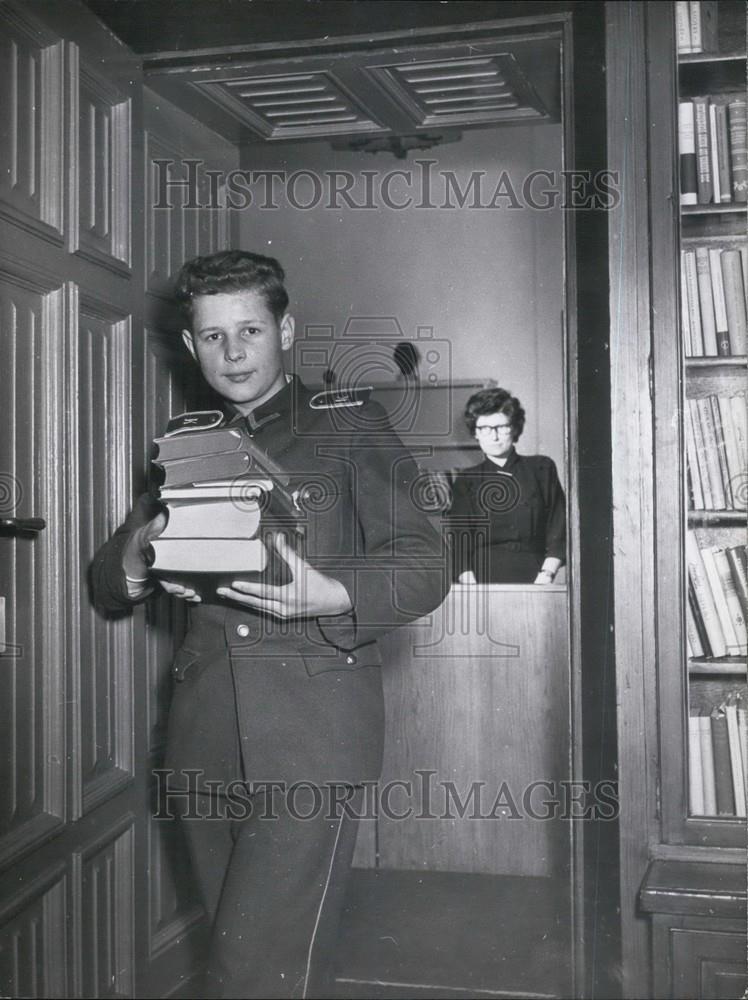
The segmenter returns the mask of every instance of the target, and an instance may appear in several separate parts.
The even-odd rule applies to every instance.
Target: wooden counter
[[[569,821],[532,818],[523,799],[527,786],[540,781],[556,783],[554,788],[537,787],[530,797],[531,812],[546,812],[545,800],[564,797],[557,783],[569,777],[569,683],[566,588],[559,585],[455,586],[435,613],[391,634],[382,641],[387,722],[385,758],[380,791],[380,815],[375,821],[363,821],[355,863],[360,866],[390,868],[520,875],[561,875],[568,864]],[[459,817],[459,804],[444,788],[451,781],[466,813]],[[424,802],[423,788],[430,789],[430,801]],[[407,818],[392,818],[409,811]]]

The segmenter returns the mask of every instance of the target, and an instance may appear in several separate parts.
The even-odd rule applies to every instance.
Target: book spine
[[[700,18],[702,51],[706,53],[718,51],[718,4],[717,0],[701,0],[700,7]]]
[[[735,815],[735,804],[733,792],[731,767],[726,719],[723,708],[715,708],[711,714],[711,721],[717,808],[717,815]]]
[[[713,296],[718,355],[727,357],[731,354],[723,278],[722,274],[721,253],[720,249],[712,248],[709,252],[709,263]]]
[[[708,251],[707,247],[698,247],[695,252],[698,294],[702,326],[702,333],[705,356],[718,356],[718,348],[716,332],[715,313]]]
[[[748,709],[742,707],[742,697],[739,692],[736,699],[738,705],[737,709],[738,725],[740,741],[741,760],[743,767],[743,773],[748,783]]]
[[[690,53],[692,50],[691,43],[690,20],[690,13],[688,0],[677,0],[676,5],[676,23],[677,49],[678,53]]]
[[[748,576],[744,565],[745,553],[745,549],[742,550],[743,556],[743,561],[741,561],[741,550],[739,546],[731,546],[724,550],[729,566],[735,591],[740,604],[744,620],[748,620]]]
[[[704,397],[696,400],[697,411],[705,446],[704,455],[714,510],[726,510],[724,491],[717,450],[717,442],[712,413],[711,405],[708,398]]]
[[[727,110],[725,104],[716,104],[716,113],[717,154],[719,174],[720,196],[720,203],[730,203],[732,199],[732,189],[730,171],[729,137],[727,119]]]
[[[693,587],[690,577],[688,583],[688,604],[703,652],[702,656],[709,657],[713,655]]]
[[[691,340],[693,356],[699,357],[704,355],[704,348],[698,290],[698,282],[696,264],[696,256],[694,251],[689,250],[684,252],[687,297],[689,312],[689,322],[691,333]]]
[[[744,477],[742,488],[738,486],[737,490],[739,506],[744,510],[746,506],[746,495],[748,484],[745,480],[746,466],[748,458],[748,439],[746,427],[746,397],[741,394],[736,394],[729,399],[740,462],[741,473]]]
[[[722,588],[722,583],[714,559],[715,546],[705,546],[701,550],[703,564],[719,620],[725,640],[726,654],[730,656],[739,655],[740,650],[732,619],[727,605],[726,596]]]
[[[712,656],[719,658],[725,656],[727,648],[724,635],[702,559],[695,533],[687,530],[686,537],[686,556],[689,576],[711,648]]]
[[[693,425],[691,408],[687,406],[684,421],[685,425],[688,469],[690,473],[693,498],[693,509],[698,510],[705,509],[699,464]]]
[[[700,0],[690,0],[689,5],[689,19],[691,51],[697,53],[703,52],[702,18],[701,11],[701,4]]]
[[[681,195],[680,199],[682,205],[694,205],[698,204],[697,185],[697,171],[694,126],[694,107],[692,101],[684,101],[679,103],[678,125]]]
[[[714,562],[719,579],[726,606],[736,637],[738,648],[738,655],[745,655],[748,651],[748,638],[746,634],[746,623],[742,608],[739,600],[726,553],[724,549],[716,548],[713,552]]]
[[[715,763],[711,720],[709,715],[699,715],[699,727],[702,773],[703,798],[704,802],[704,816],[717,816],[717,805]]]
[[[719,163],[717,143],[717,131],[716,108],[714,104],[710,102],[709,111],[710,145],[712,165],[713,202],[717,204],[721,203],[722,197],[720,182]]]
[[[700,729],[698,716],[689,716],[688,725],[689,778],[689,811],[692,816],[704,816],[704,797]]]
[[[700,658],[705,656],[705,652],[701,643],[691,603],[689,600],[686,607],[686,621],[687,637],[689,649],[689,656],[692,658]]]
[[[725,499],[725,505],[727,509],[733,509],[733,503],[729,469],[727,461],[727,455],[724,428],[722,424],[718,397],[713,395],[708,397],[712,413],[712,417],[715,430],[716,452]]]
[[[696,454],[704,502],[704,510],[714,510],[714,498],[711,490],[706,455],[706,448],[701,421],[698,410],[697,400],[689,398],[686,402],[690,413],[696,447]]]
[[[729,398],[724,396],[717,397],[717,399],[724,436],[729,485],[732,504],[733,509],[740,509],[740,486],[744,481],[745,473],[741,462]]]
[[[730,700],[723,706],[726,718],[733,788],[733,793],[735,804],[735,814],[739,817],[746,817],[746,804],[745,779],[740,748],[740,737],[737,713],[737,706]]]
[[[741,256],[738,250],[729,249],[722,252],[721,258],[728,328],[732,355],[745,355],[748,349],[748,317],[746,309],[746,300],[743,282]]]
[[[711,173],[711,158],[709,116],[709,97],[693,97],[697,167],[697,196],[699,204],[709,204],[713,197],[713,187]]]
[[[683,342],[684,356],[689,357],[694,356],[692,341],[689,304],[688,301],[687,280],[684,251],[681,251],[680,258],[680,307],[681,329]]]
[[[748,203],[748,155],[746,125],[746,99],[738,99],[730,102],[728,106],[728,116],[732,181],[732,190],[733,200],[738,203]]]

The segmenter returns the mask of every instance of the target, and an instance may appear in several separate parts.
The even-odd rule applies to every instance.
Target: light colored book
[[[687,399],[687,408],[690,414],[696,449],[696,456],[699,469],[702,492],[705,510],[714,510],[714,500],[711,490],[706,459],[706,444],[698,411],[696,399]]]
[[[704,795],[700,735],[699,716],[690,715],[688,721],[689,787],[689,811],[692,816],[704,816]]]
[[[695,251],[698,292],[702,329],[704,352],[705,356],[718,356],[718,351],[715,317],[715,312],[708,249],[704,247],[697,247]]]
[[[688,301],[687,278],[685,262],[685,252],[681,250],[680,259],[680,293],[681,315],[681,326],[683,341],[684,357],[691,357],[695,355],[692,342],[689,301]]]
[[[723,706],[727,722],[728,738],[735,805],[735,814],[739,817],[746,817],[746,803],[745,780],[740,745],[740,736],[737,712],[737,705],[729,697]]]
[[[155,556],[150,570],[157,574],[256,573],[263,572],[267,565],[267,550],[260,539],[213,538],[205,539],[157,538],[150,542]]]
[[[702,328],[695,251],[687,250],[684,254],[689,321],[693,356],[704,356],[704,343]]]
[[[711,719],[709,715],[698,715],[698,723],[701,755],[703,799],[704,807],[703,816],[717,816],[716,781]]]
[[[712,546],[711,552],[720,582],[723,595],[736,637],[737,647],[737,655],[743,655],[748,653],[748,639],[746,635],[746,623],[731,570],[726,551],[722,547]]]
[[[718,355],[725,356],[730,356],[730,343],[721,260],[721,249],[711,248],[708,252],[714,307]]]
[[[696,536],[694,531],[690,530],[686,532],[686,558],[689,576],[707,636],[713,657],[718,658],[724,657],[727,652],[724,634],[714,601]]]
[[[700,551],[704,568],[724,637],[726,649],[726,655],[739,655],[741,651],[739,639],[736,633],[734,623],[728,606],[722,578],[715,562],[715,552],[718,546],[703,546]]]
[[[714,510],[726,510],[726,505],[723,481],[719,462],[717,438],[710,401],[708,397],[703,397],[696,400],[696,407],[704,441],[704,460],[709,480],[711,496]]]
[[[690,474],[693,497],[694,509],[699,510],[705,509],[704,496],[701,479],[701,475],[692,416],[692,408],[687,405],[684,418],[688,467]]]

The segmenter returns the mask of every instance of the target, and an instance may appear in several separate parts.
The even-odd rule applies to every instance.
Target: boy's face
[[[233,292],[196,296],[193,301],[192,330],[183,330],[184,342],[197,361],[208,384],[245,416],[273,395],[285,384],[283,352],[289,350],[293,342],[294,319],[286,313],[279,322],[268,307],[263,295],[255,290],[242,290]]]

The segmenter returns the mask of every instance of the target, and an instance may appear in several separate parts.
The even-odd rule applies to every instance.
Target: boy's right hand
[[[166,527],[168,517],[161,511],[155,518],[134,531],[124,551],[123,564],[125,574],[133,580],[143,580],[148,577],[149,570],[147,556],[148,546],[152,540],[160,535]]]

